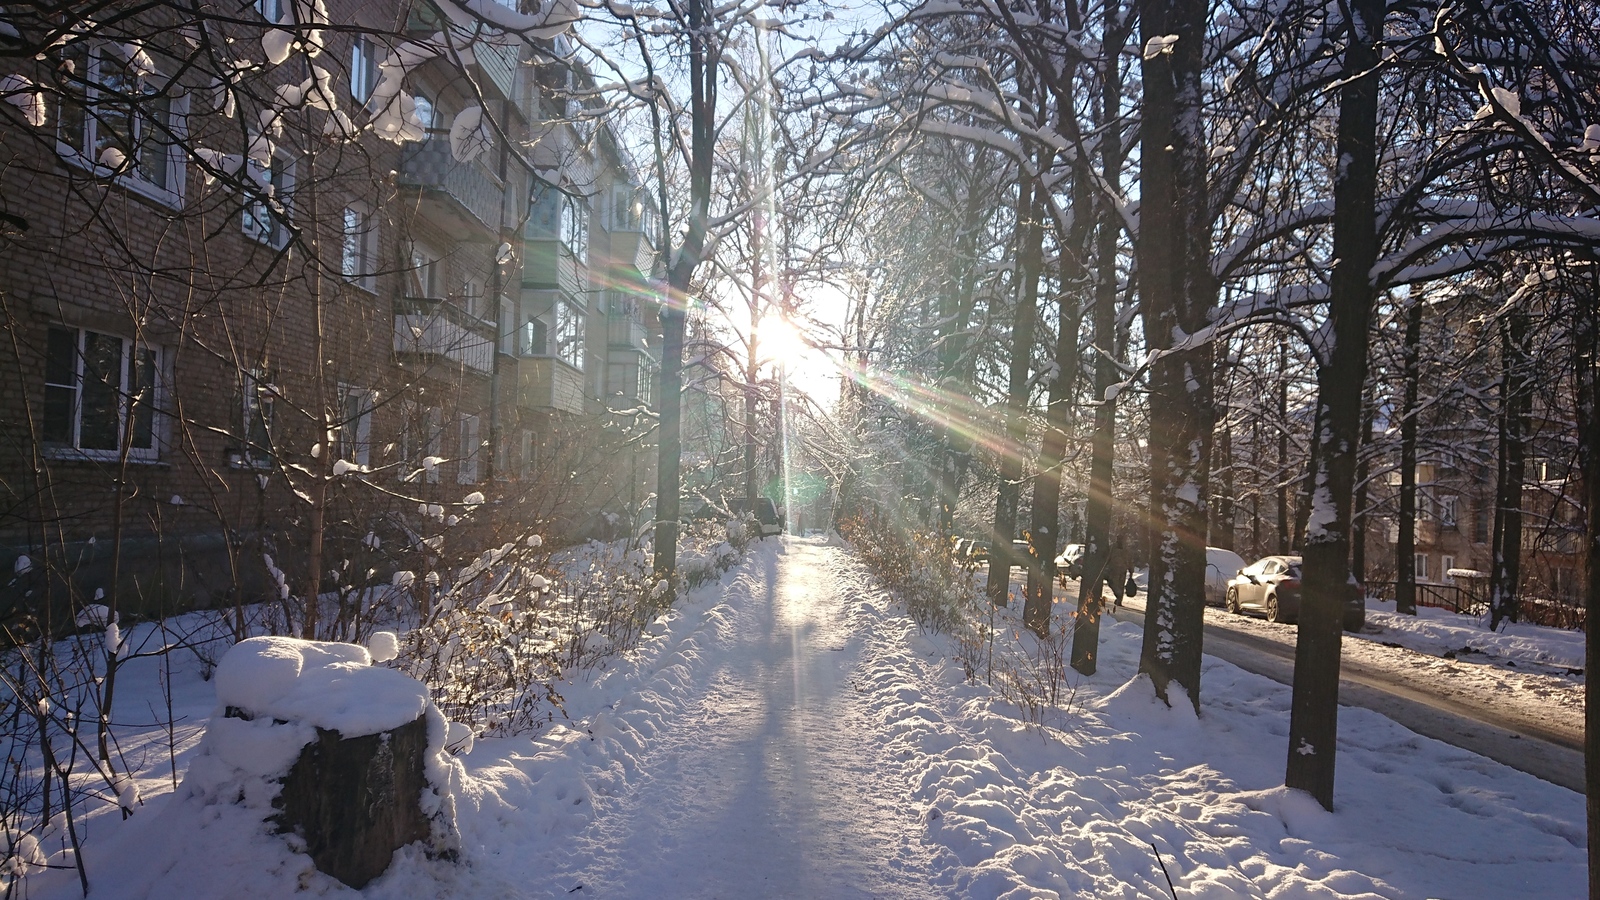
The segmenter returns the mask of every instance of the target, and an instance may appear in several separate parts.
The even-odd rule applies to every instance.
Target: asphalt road
[[[1581,730],[1575,734],[1554,723],[1540,722],[1494,706],[1471,705],[1430,692],[1426,680],[1398,681],[1392,676],[1346,658],[1341,665],[1340,704],[1371,709],[1420,734],[1466,749],[1545,780],[1582,793],[1584,776]],[[1204,652],[1284,684],[1293,683],[1295,630],[1285,626],[1283,641],[1228,628],[1225,618],[1206,617]],[[1143,623],[1143,610],[1125,605],[1113,615]]]

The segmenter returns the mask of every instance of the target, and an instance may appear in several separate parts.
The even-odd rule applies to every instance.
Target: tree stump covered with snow
[[[418,802],[427,786],[423,761],[428,749],[427,719],[420,717],[407,725],[377,734],[345,739],[336,731],[318,728],[316,741],[306,746],[283,782],[278,823],[282,831],[298,833],[319,870],[358,890],[386,870],[395,850],[430,836],[430,825]]]
[[[233,767],[280,783],[274,819],[281,832],[297,834],[318,870],[358,890],[387,870],[396,849],[427,840],[430,852],[450,853],[453,814],[441,764],[446,725],[420,683],[392,669],[374,666],[367,650],[357,645],[303,641],[287,638],[251,638],[233,647],[218,666],[215,686],[225,715],[214,717],[207,736],[213,754]]]

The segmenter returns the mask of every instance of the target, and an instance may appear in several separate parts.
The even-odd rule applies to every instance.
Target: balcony
[[[426,298],[402,298],[394,302],[394,353],[401,358],[419,358],[431,362],[446,361],[464,366],[469,372],[485,376],[492,373],[496,329],[494,325],[471,316],[459,308],[442,300]]]
[[[623,316],[607,315],[608,346],[640,350],[647,350],[649,336],[641,320],[634,316]]]
[[[517,405],[530,410],[557,410],[580,415],[585,411],[584,373],[555,357],[524,357],[517,360]]]
[[[425,141],[406,144],[402,150],[399,183],[422,188],[425,198],[438,204],[434,212],[445,220],[466,228],[488,230],[498,237],[503,223],[502,209],[510,189],[497,178],[489,174],[479,162],[461,163],[452,157],[448,140],[436,135]]]
[[[619,230],[610,233],[611,249],[611,257],[615,264],[635,268],[645,277],[649,277],[653,271],[658,252],[645,234],[639,230]]]

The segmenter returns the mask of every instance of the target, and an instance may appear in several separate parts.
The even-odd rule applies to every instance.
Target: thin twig
[[[1176,900],[1176,893],[1169,873],[1165,865],[1159,850],[1153,842],[1148,842],[1151,847],[1156,859],[1167,882],[1169,889],[1174,899]]]

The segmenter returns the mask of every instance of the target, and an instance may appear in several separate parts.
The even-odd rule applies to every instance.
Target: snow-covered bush
[[[859,557],[872,573],[904,602],[911,617],[925,628],[958,636],[971,628],[976,615],[972,575],[956,564],[947,541],[934,534],[919,533],[879,512],[869,511],[841,522],[840,532],[854,547]]]

